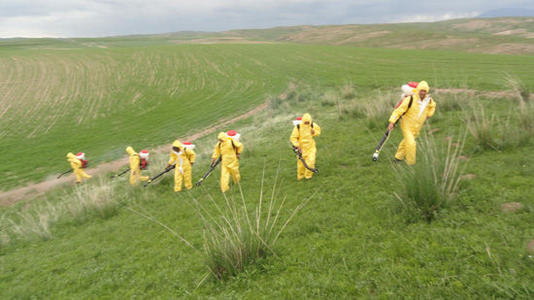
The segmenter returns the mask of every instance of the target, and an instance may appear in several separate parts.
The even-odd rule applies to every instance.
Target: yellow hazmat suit
[[[126,152],[128,153],[129,157],[130,172],[130,176],[129,181],[132,186],[136,186],[137,185],[139,181],[148,181],[150,177],[146,176],[141,176],[140,173],[140,160],[139,156],[131,146],[130,146],[126,148]]]
[[[192,188],[192,165],[195,162],[196,154],[192,149],[188,149],[184,147],[180,141],[176,140],[172,146],[178,148],[179,152],[172,150],[170,154],[170,159],[168,163],[169,165],[176,164],[175,171],[175,179],[174,191],[177,192],[181,191],[182,187],[182,182],[184,182],[185,188],[189,190]]]
[[[399,145],[395,158],[398,160],[406,159],[407,164],[412,165],[416,163],[416,144],[415,139],[418,135],[425,121],[433,115],[435,111],[436,105],[435,101],[427,93],[425,99],[420,99],[419,91],[424,90],[428,93],[429,92],[429,86],[426,81],[422,81],[418,84],[416,93],[412,96],[412,106],[408,109],[410,101],[410,97],[404,98],[400,106],[394,110],[389,120],[390,123],[395,123],[398,119],[402,117],[400,124],[403,135],[403,139]]]
[[[316,156],[316,145],[313,137],[319,136],[321,133],[321,127],[317,124],[312,122],[311,115],[307,113],[303,115],[301,123],[295,126],[290,137],[290,141],[294,147],[298,147],[302,151],[302,156],[306,163],[311,168],[315,168]],[[303,178],[309,179],[313,177],[313,172],[305,168],[304,164],[297,158],[297,179],[300,180]]]
[[[219,156],[222,155],[221,168],[221,172],[220,185],[222,192],[226,192],[229,188],[229,180],[231,175],[234,183],[238,183],[240,181],[239,164],[239,156],[242,152],[244,147],[243,144],[238,141],[238,139],[233,139],[227,136],[227,134],[223,132],[218,133],[218,138],[219,142],[215,146],[212,158],[214,160],[218,159]]]
[[[85,173],[82,168],[82,164],[80,160],[72,153],[69,152],[66,156],[67,160],[70,164],[76,177],[76,183],[81,183],[84,178],[87,179],[91,178],[92,176]]]

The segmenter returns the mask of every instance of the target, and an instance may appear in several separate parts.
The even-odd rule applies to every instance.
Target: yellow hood
[[[310,114],[306,113],[305,113],[302,118],[302,124],[306,123],[304,122],[309,122],[311,125],[312,119],[312,118]]]
[[[76,158],[74,154],[70,152],[66,155],[67,160],[68,159],[72,159]]]
[[[183,145],[179,140],[175,140],[172,145],[172,147],[178,147],[180,149],[184,148],[183,147]]]
[[[135,150],[130,146],[129,145],[126,149],[126,151],[129,155],[133,155],[136,154]]]
[[[419,83],[417,87],[417,91],[424,90],[428,93],[430,88],[429,87],[428,83],[426,81],[423,81],[419,82]]]
[[[218,140],[222,140],[226,138],[226,134],[224,132],[220,132],[217,137]]]

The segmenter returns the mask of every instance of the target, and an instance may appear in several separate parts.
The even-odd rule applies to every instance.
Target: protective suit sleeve
[[[429,105],[428,103],[428,107],[427,118],[428,118],[432,117],[435,111],[436,105],[435,101],[432,99],[431,98]]]
[[[290,139],[291,144],[295,147],[298,147],[299,145],[298,138],[299,140],[299,131],[297,127],[295,125],[291,134]]]
[[[239,142],[235,142],[234,140],[234,145],[236,148],[236,152],[237,154],[241,154],[244,148],[243,144]]]
[[[318,124],[314,123],[313,124],[314,133],[313,136],[315,137],[320,135],[321,133],[321,128]]]
[[[173,152],[171,152],[170,157],[168,164],[168,165],[172,165],[177,159],[177,155]]]
[[[217,142],[217,143],[214,148],[214,151],[212,155],[212,159],[216,159],[221,155],[220,150],[219,143],[221,142]]]
[[[404,98],[400,106],[394,110],[389,119],[389,123],[394,123],[407,111],[410,100],[410,97],[405,97],[407,98]]]
[[[193,150],[189,150],[188,148],[189,159],[190,163],[194,163],[196,158],[196,154]]]

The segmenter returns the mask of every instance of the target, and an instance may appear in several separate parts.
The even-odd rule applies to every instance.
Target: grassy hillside
[[[265,101],[266,94],[280,94],[286,89],[289,81],[296,80],[316,86],[332,86],[351,81],[363,90],[396,86],[407,78],[427,78],[440,87],[463,87],[468,83],[470,87],[481,89],[504,89],[503,75],[507,73],[522,80],[532,89],[534,85],[532,80],[533,58],[526,56],[497,56],[444,52],[366,49],[326,46],[292,45],[235,45],[201,45],[157,46],[138,48],[52,50],[21,50],[6,48],[0,50],[0,77],[2,96],[0,100],[0,160],[0,184],[4,190],[57,173],[65,168],[64,155],[70,151],[85,151],[93,164],[115,159],[123,155],[124,146],[149,147],[169,142],[174,138],[207,127],[217,120],[243,112]],[[30,158],[38,163],[27,163]]]
[[[259,29],[232,30],[223,32],[181,32],[151,35],[109,37],[105,38],[43,39],[14,39],[0,40],[0,49],[4,47],[23,49],[36,49],[106,48],[185,44],[258,43],[271,43],[275,42],[290,43],[345,45],[361,47],[415,49],[437,49],[496,54],[534,54],[534,17],[507,17],[505,18],[461,19],[428,23],[373,24],[363,25],[342,25],[308,26],[308,25]]]
[[[47,179],[68,167],[63,156],[69,151],[84,151],[93,165],[123,157],[127,144],[137,149],[162,145],[267,102],[268,107],[259,114],[230,126],[240,132],[246,149],[241,158],[242,183],[223,197],[218,187],[219,169],[199,188],[177,194],[172,191],[172,174],[146,188],[131,188],[125,177],[111,181],[106,173],[76,187],[68,185],[0,209],[0,298],[122,298],[126,297],[305,298],[363,297],[444,298],[533,298],[534,260],[526,245],[534,239],[534,187],[534,107],[530,93],[534,88],[534,57],[526,55],[491,55],[459,51],[363,48],[321,44],[327,36],[337,45],[342,35],[331,35],[331,27],[292,28],[226,33],[216,39],[230,44],[197,45],[183,42],[208,43],[215,41],[203,33],[146,37],[133,36],[104,39],[40,40],[0,41],[0,189],[7,190],[29,182]],[[403,82],[428,79],[439,108],[419,139],[418,166],[439,166],[444,158],[436,156],[433,164],[424,164],[422,142],[425,135],[442,148],[459,149],[461,184],[443,202],[433,203],[426,197],[411,199],[402,187],[402,175],[419,169],[404,169],[390,162],[401,135],[396,129],[377,163],[370,160]],[[246,211],[251,218],[276,220],[273,230],[281,233],[276,243],[268,233],[256,258],[233,276],[218,280],[208,269],[218,258],[205,250],[213,236],[212,227]],[[288,143],[293,118],[308,111],[324,131],[317,140],[319,174],[310,181],[296,182],[296,161]],[[527,38],[492,34],[515,28],[450,28],[469,19],[432,24],[429,30],[452,32],[496,39],[523,41]],[[193,177],[197,180],[207,168],[216,133],[196,141],[198,158]],[[439,194],[431,183],[447,177],[430,173],[414,178],[422,193]],[[155,175],[166,163],[168,152],[153,152],[149,174]],[[384,47],[388,37],[373,34],[359,46]],[[276,41],[301,34],[305,38],[297,43],[238,43],[246,41]],[[405,24],[407,32],[424,31],[427,24]],[[428,223],[419,209],[428,203],[433,219]],[[349,37],[357,27],[346,26],[341,32]],[[255,234],[239,233],[254,241]]]
[[[278,41],[304,43],[347,45],[362,47],[396,48],[407,49],[446,49],[488,53],[525,54],[534,54],[534,18],[496,18],[494,19],[464,19],[431,23],[382,24],[378,25],[349,25],[327,26],[301,26],[260,30],[238,30],[226,32],[226,36],[237,36],[247,39],[267,41]]]
[[[534,260],[526,251],[526,243],[534,237],[532,214],[534,209],[532,181],[533,143],[483,151],[472,136],[468,136],[463,155],[467,156],[464,173],[473,175],[464,181],[456,201],[448,204],[432,223],[407,221],[392,193],[401,191],[390,159],[401,134],[395,130],[378,163],[371,162],[371,153],[384,128],[368,122],[372,116],[365,110],[378,101],[390,103],[396,100],[397,90],[365,91],[349,85],[340,90],[329,88],[311,88],[299,83],[298,88],[289,90],[284,97],[272,96],[269,108],[261,114],[232,126],[241,132],[246,149],[241,159],[242,186],[249,211],[256,210],[264,175],[264,207],[268,203],[275,180],[279,183],[274,199],[287,201],[281,215],[286,218],[306,198],[313,197],[286,228],[272,254],[249,265],[239,276],[220,282],[209,276],[202,253],[205,224],[198,215],[195,199],[216,216],[218,212],[211,204],[209,194],[223,208],[225,201],[218,189],[218,173],[209,178],[202,188],[177,194],[173,193],[171,175],[147,188],[129,189],[125,178],[105,185],[115,186],[115,193],[111,200],[119,204],[103,214],[93,211],[78,215],[68,212],[50,225],[50,235],[41,239],[35,234],[26,234],[0,248],[0,296],[5,297],[178,297],[183,296],[206,297],[294,298],[307,297],[393,297],[458,298],[477,297],[529,298],[533,294]],[[449,136],[459,136],[466,130],[465,119],[472,106],[482,105],[488,114],[493,114],[500,120],[505,119],[517,104],[511,99],[492,99],[464,95],[435,94],[439,109],[425,129],[434,129],[434,140],[443,147]],[[292,118],[304,112],[310,112],[323,129],[322,137],[317,138],[319,175],[306,182],[295,181],[295,159],[288,146]],[[47,204],[32,202],[2,209],[3,218],[22,225],[21,218],[38,213],[52,218],[60,205],[77,201],[68,190],[66,194],[56,191],[47,195]],[[193,176],[197,179],[207,166],[208,157],[216,134],[195,142],[200,156]],[[145,214],[169,227],[190,242],[197,251],[191,248],[157,223],[137,214]],[[512,201],[522,202],[524,208],[514,213],[502,213],[501,204]],[[228,195],[241,202],[237,186],[233,186]],[[161,166],[166,157],[165,153],[155,156],[155,164]],[[98,187],[94,180],[86,193],[94,193]],[[1,225],[7,229],[9,222]]]

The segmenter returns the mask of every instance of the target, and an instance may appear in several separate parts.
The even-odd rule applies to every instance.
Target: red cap
[[[192,143],[190,142],[184,142],[181,144],[186,145],[192,145]]]
[[[302,117],[298,117],[295,119],[301,121],[302,119]]]
[[[234,130],[231,130],[227,132],[227,135],[232,137],[233,136],[234,136],[238,133]]]
[[[418,84],[417,82],[408,82],[408,85],[413,88],[417,88]]]
[[[75,155],[78,156],[82,156],[85,154],[83,152],[79,152]]]
[[[141,150],[140,153],[149,153],[148,150]]]

